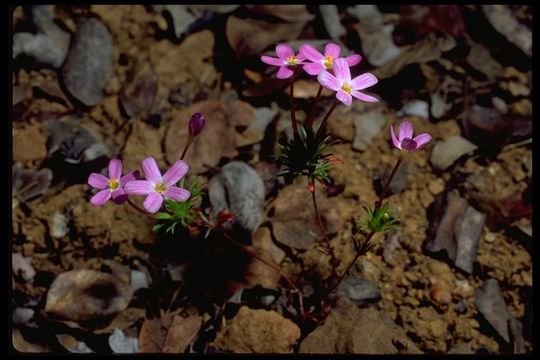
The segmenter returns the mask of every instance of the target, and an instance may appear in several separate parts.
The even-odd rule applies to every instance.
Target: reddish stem
[[[290,104],[291,118],[293,130],[294,139],[297,141],[300,141],[300,137],[299,135],[298,128],[295,111],[294,90],[294,83],[296,74],[296,70],[291,77],[290,86],[290,94],[289,92],[290,100]]]
[[[336,269],[337,261],[333,248],[331,245],[327,235],[325,227],[322,221],[322,219],[317,205],[316,196],[316,190],[315,186],[312,192],[311,191],[313,204],[318,222],[318,224],[323,234],[323,237],[325,242],[325,246],[331,258],[332,274],[334,274]]]
[[[328,111],[327,113],[321,122],[321,123],[316,134],[316,138],[318,138],[323,133],[326,126],[326,123],[328,119],[332,113],[339,103],[337,100],[336,100]]]

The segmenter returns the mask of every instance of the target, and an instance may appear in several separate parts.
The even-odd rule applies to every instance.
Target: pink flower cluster
[[[141,180],[137,170],[130,172],[122,177],[122,162],[117,159],[112,159],[109,164],[109,178],[99,173],[92,173],[88,179],[88,185],[101,190],[90,199],[91,203],[96,206],[103,205],[110,199],[120,204],[128,200],[128,195],[147,195],[143,204],[144,208],[150,213],[155,213],[160,209],[164,199],[168,199],[178,201],[186,201],[190,195],[189,191],[176,186],[179,180],[185,176],[189,168],[188,164],[181,160],[178,161],[162,176],[160,171],[154,158],[148,157],[140,163],[146,180]]]
[[[356,65],[361,62],[362,56],[355,54],[341,58],[341,50],[339,46],[333,43],[329,43],[325,47],[324,53],[322,53],[310,45],[306,44],[300,46],[298,56],[291,47],[283,44],[277,45],[276,50],[277,58],[262,55],[261,59],[264,63],[280,67],[277,73],[277,78],[284,79],[290,78],[294,73],[298,66],[303,66],[303,68],[308,74],[316,76],[321,86],[336,92],[336,98],[344,104],[350,106],[352,102],[352,97],[368,102],[376,102],[380,100],[372,96],[365,94],[359,91],[374,85],[378,82],[377,78],[371,73],[362,74],[352,79],[351,76],[350,67]]]

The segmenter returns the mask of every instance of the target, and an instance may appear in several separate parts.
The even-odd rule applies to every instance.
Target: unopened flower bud
[[[203,114],[198,112],[192,115],[189,121],[189,135],[192,137],[196,137],[203,129],[205,125],[205,119]]]
[[[308,189],[312,194],[315,190],[315,185],[314,180],[311,180],[308,185]]]

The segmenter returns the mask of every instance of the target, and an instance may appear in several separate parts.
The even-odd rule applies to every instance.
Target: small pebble
[[[460,314],[462,314],[466,312],[468,307],[468,303],[467,300],[463,299],[462,298],[455,306],[455,311]]]
[[[435,287],[437,288],[432,288],[431,293],[431,297],[436,301],[439,303],[444,304],[449,304],[452,300],[452,296],[450,292],[446,289]]]
[[[490,232],[491,233],[487,233],[484,237],[485,241],[488,243],[493,243],[496,239],[496,238],[495,234]]]
[[[443,179],[441,178],[437,178],[429,183],[428,185],[428,189],[431,194],[436,195],[437,195],[443,192],[445,187],[445,184]]]

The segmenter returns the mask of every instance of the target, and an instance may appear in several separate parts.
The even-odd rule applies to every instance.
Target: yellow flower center
[[[108,187],[112,190],[114,191],[114,190],[118,189],[119,185],[120,185],[118,180],[116,179],[110,179],[108,183]]]
[[[345,84],[342,86],[342,90],[349,94],[352,92],[352,88],[347,84]]]
[[[296,56],[289,56],[287,59],[287,63],[290,65],[295,65],[297,64],[297,60]]]
[[[159,183],[155,185],[155,191],[159,193],[164,193],[166,190],[166,185],[163,183]]]
[[[332,69],[333,65],[333,63],[334,57],[329,55],[324,59],[323,64],[326,68],[327,69]]]

